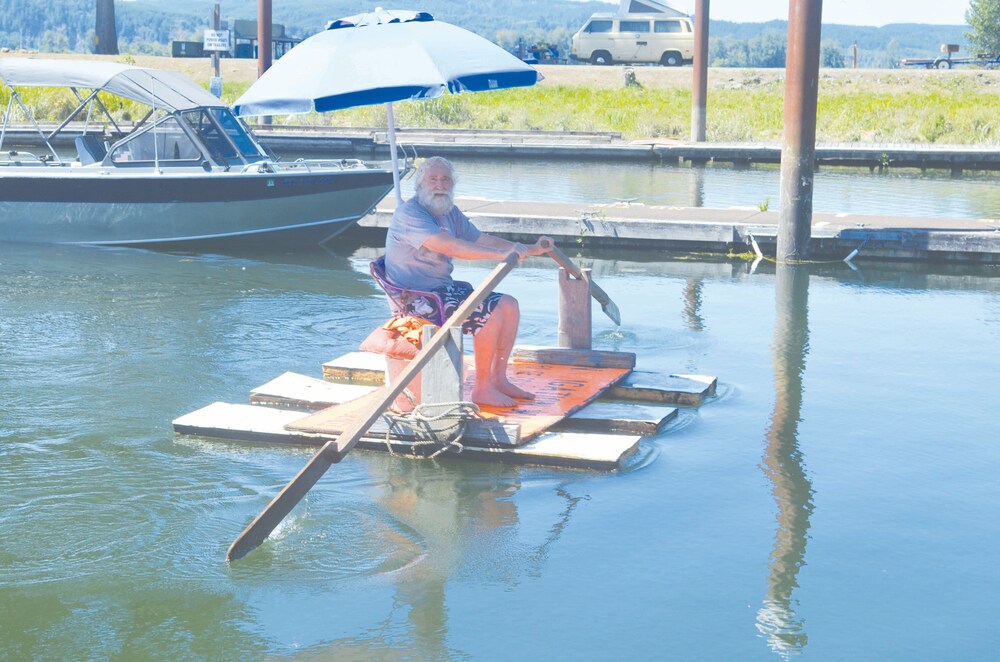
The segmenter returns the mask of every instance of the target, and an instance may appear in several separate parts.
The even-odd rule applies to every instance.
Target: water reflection
[[[689,278],[686,282],[683,293],[684,303],[684,311],[683,315],[688,329],[692,331],[703,331],[705,327],[704,324],[704,319],[701,314],[702,298],[702,280],[697,278]]]
[[[798,587],[797,575],[804,562],[809,519],[813,509],[811,484],[805,472],[797,438],[802,404],[802,382],[808,348],[808,306],[809,266],[778,264],[776,268],[776,318],[772,354],[774,373],[775,397],[761,468],[772,483],[772,492],[777,508],[777,527],[774,546],[770,558],[767,592],[757,616],[757,628],[766,638],[772,650],[784,654],[799,652],[806,646],[808,639],[803,623],[796,613],[793,591]]]
[[[571,162],[539,159],[517,160],[491,158],[453,157],[461,178],[461,196],[505,200],[552,200],[608,204],[625,200],[648,205],[753,208],[768,200],[770,211],[778,211],[780,166],[772,164],[754,164],[748,167],[714,163],[704,166],[692,166],[669,163],[583,161]],[[948,171],[897,169],[873,174],[866,168],[839,167],[822,169],[815,173],[814,212],[964,218],[995,218],[1000,207],[1000,190],[997,173],[988,171],[966,171],[957,179]],[[412,194],[412,179],[404,184],[404,198]]]
[[[555,485],[555,493],[563,504],[538,544],[525,545],[514,496],[522,486],[522,468],[502,464],[476,465],[476,472],[450,461],[431,462],[395,457],[365,457],[373,481],[379,485],[376,501],[391,518],[382,535],[396,549],[395,559],[389,559],[380,570],[395,580],[394,608],[383,624],[383,636],[391,630],[393,621],[404,630],[407,642],[401,647],[420,659],[451,659],[464,654],[449,647],[448,585],[469,577],[513,587],[525,576],[539,576],[552,548],[564,532],[577,505],[588,497],[571,495],[565,481]],[[398,623],[400,613],[405,615],[405,624]]]
[[[701,207],[705,206],[705,166],[692,166],[691,171],[691,176],[689,184],[689,195],[688,206],[693,207]]]

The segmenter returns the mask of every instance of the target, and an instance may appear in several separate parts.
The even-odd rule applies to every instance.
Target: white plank
[[[617,435],[561,431],[545,433],[523,447],[512,449],[509,453],[539,460],[544,459],[546,464],[565,464],[565,466],[588,466],[594,468],[611,468],[617,466],[638,447],[640,439],[639,435]]]
[[[318,435],[307,433],[289,433],[284,426],[289,423],[304,418],[307,414],[301,412],[241,404],[233,404],[217,402],[173,420],[174,431],[178,433],[247,441],[269,442],[299,444],[320,444]]]
[[[677,416],[677,408],[670,406],[636,401],[632,402],[610,401],[598,400],[588,405],[560,423],[558,428],[583,431],[625,432],[643,435],[657,434],[665,424]]]
[[[361,384],[382,385],[385,381],[386,361],[384,356],[375,353],[358,351],[346,354],[322,365],[324,380],[339,382]]]
[[[334,383],[291,372],[286,372],[278,377],[250,391],[250,404],[314,411],[345,402],[364,396],[377,388],[377,386]]]
[[[600,469],[614,469],[637,448],[640,439],[638,435],[615,435],[573,432],[549,432],[521,447],[487,448],[467,446],[460,452],[455,449],[448,449],[447,454],[458,457],[555,466]],[[240,441],[314,445],[321,445],[329,438],[321,435],[288,431],[283,426],[304,416],[299,412],[247,405],[218,402],[173,420],[175,433]],[[363,438],[358,444],[359,449],[388,452],[384,438],[374,435]],[[423,453],[434,451],[434,447],[420,446],[404,441],[394,441],[391,446],[396,453],[410,453],[414,448]]]
[[[700,406],[705,399],[715,393],[717,378],[711,376],[677,375],[664,375],[646,371],[634,371],[624,379],[605,393],[605,397],[613,399],[634,400],[664,404],[678,404],[686,406]]]

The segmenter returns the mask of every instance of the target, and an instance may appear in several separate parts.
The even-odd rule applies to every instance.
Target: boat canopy
[[[144,104],[169,111],[187,110],[200,107],[226,107],[222,101],[180,73],[109,62],[8,57],[0,59],[0,76],[8,87],[63,87],[105,91]]]

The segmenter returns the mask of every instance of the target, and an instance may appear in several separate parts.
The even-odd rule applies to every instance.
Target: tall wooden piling
[[[272,0],[258,0],[257,42],[258,50],[258,78],[264,74],[270,67],[272,63]]]
[[[707,84],[708,47],[709,29],[709,10],[710,0],[696,0],[694,22],[694,46],[692,100],[691,139],[694,142],[704,142],[706,138]]]
[[[790,0],[784,111],[784,135],[781,160],[780,203],[780,219],[777,238],[777,260],[782,261],[801,261],[808,258],[811,227],[815,154],[816,123],[822,8],[822,0]]]

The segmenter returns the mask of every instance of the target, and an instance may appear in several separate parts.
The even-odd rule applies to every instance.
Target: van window
[[[607,33],[612,31],[613,22],[610,20],[593,20],[584,29],[583,31],[589,33]]]
[[[649,21],[628,21],[622,20],[620,23],[620,32],[643,33],[648,33],[650,30]]]
[[[674,21],[658,20],[654,22],[654,32],[659,33],[680,33],[685,31],[684,27],[680,21]]]

